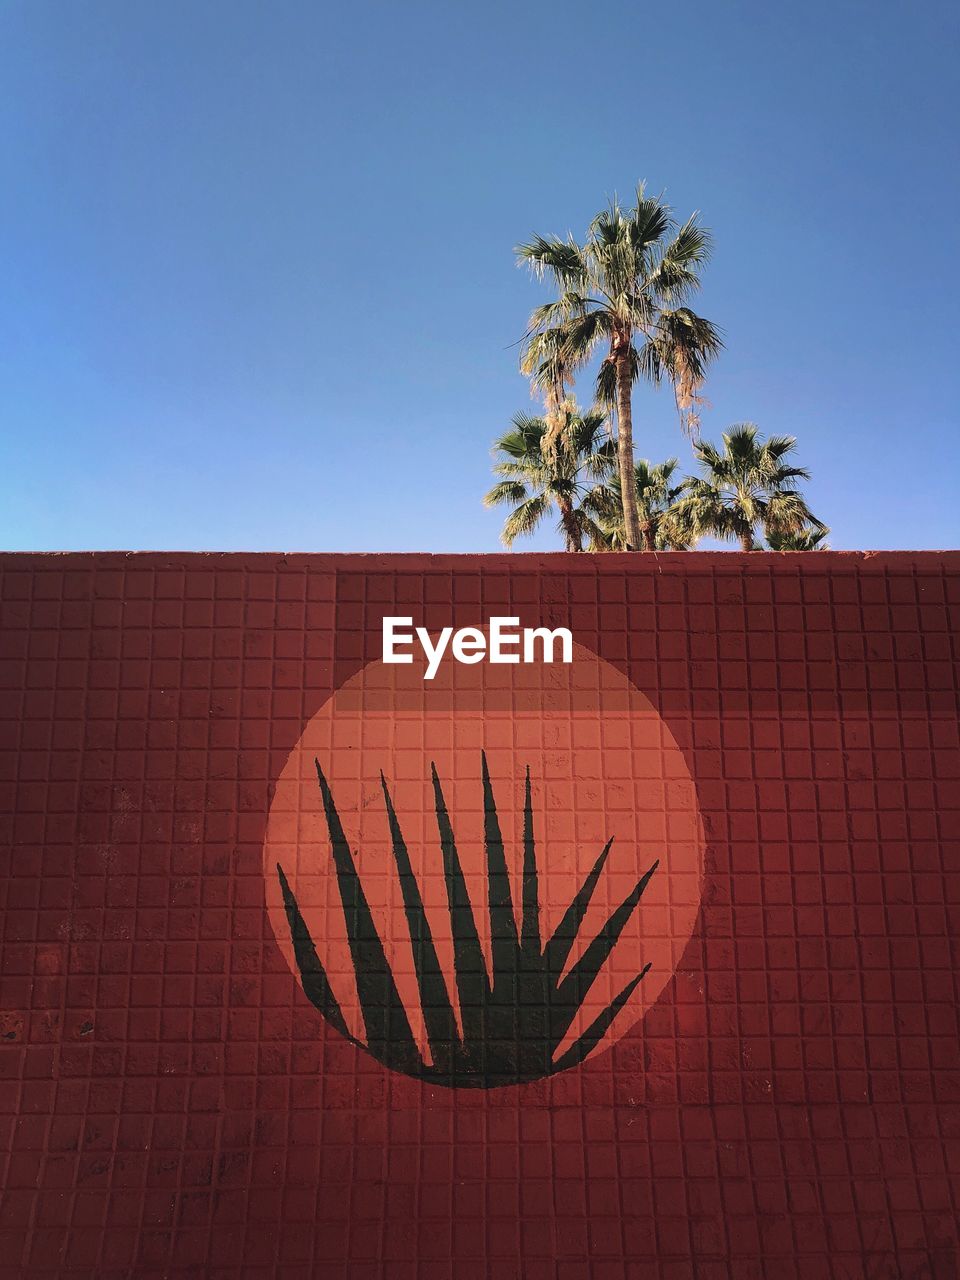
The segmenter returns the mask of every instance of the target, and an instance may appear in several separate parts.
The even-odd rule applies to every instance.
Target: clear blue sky
[[[958,545],[959,181],[958,6],[953,2],[626,4],[601,9],[584,3],[332,3],[169,0],[6,0],[0,18],[0,420],[2,431],[0,546],[19,549],[496,550],[502,515],[482,509],[491,441],[530,400],[512,346],[540,292],[513,263],[512,245],[534,232],[580,233],[607,196],[645,178],[684,215],[698,207],[717,239],[699,308],[724,328],[728,347],[709,379],[705,436],[743,419],[799,438],[799,459],[815,473],[807,495],[840,548]],[[639,389],[634,408],[639,454],[689,458],[667,394]],[[528,547],[560,545],[549,531]]]

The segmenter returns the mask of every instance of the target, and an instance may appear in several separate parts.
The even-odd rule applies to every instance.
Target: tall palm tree
[[[694,215],[679,227],[661,197],[647,197],[641,183],[634,206],[626,211],[616,200],[593,219],[582,247],[574,238],[536,237],[515,250],[539,278],[550,275],[560,291],[559,299],[533,310],[527,332],[528,347],[550,335],[549,342],[562,354],[569,370],[583,365],[600,345],[608,347],[598,375],[597,400],[616,407],[619,470],[623,495],[626,544],[632,550],[640,547],[639,518],[632,485],[634,458],[631,389],[640,376],[658,384],[665,375],[673,382],[681,414],[692,414],[708,362],[723,346],[717,329],[683,303],[699,286],[699,272],[709,256],[710,236]]]
[[[485,506],[513,505],[500,537],[505,545],[510,547],[517,537],[532,534],[554,507],[559,512],[559,525],[568,551],[582,551],[585,537],[594,546],[603,538],[584,500],[598,481],[609,476],[616,463],[615,447],[606,433],[604,412],[594,411],[583,414],[568,409],[551,448],[544,450],[544,440],[552,425],[544,418],[517,414],[513,420],[513,428],[494,442],[494,473],[501,478],[483,498]]]
[[[795,437],[772,437],[762,442],[755,424],[736,425],[723,435],[723,451],[708,442],[698,441],[693,448],[703,473],[700,477],[688,478],[683,484],[684,496],[676,503],[675,516],[682,528],[699,535],[711,535],[723,540],[739,540],[742,551],[754,551],[756,534],[794,533],[806,527],[822,528],[821,522],[813,515],[797,487],[797,481],[810,478],[805,469],[789,465],[785,460],[795,447]]]
[[[695,539],[690,530],[682,529],[675,519],[674,504],[682,492],[682,485],[672,483],[679,460],[672,458],[654,466],[644,459],[638,460],[634,467],[635,489],[642,548],[648,551],[687,550]],[[583,500],[588,509],[596,514],[597,522],[604,534],[609,550],[625,550],[626,546],[621,484],[618,473],[606,484],[598,486]]]
[[[817,525],[791,532],[771,530],[767,533],[767,541],[769,549],[775,551],[799,551],[830,550],[829,546],[824,542],[830,532],[829,527]]]

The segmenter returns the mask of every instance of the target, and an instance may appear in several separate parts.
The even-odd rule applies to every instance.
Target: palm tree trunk
[[[571,502],[560,502],[559,505],[566,543],[566,552],[582,552],[582,542],[579,529],[573,517],[573,510]]]
[[[648,522],[642,526],[643,547],[647,551],[656,551],[656,540],[653,522]]]
[[[745,552],[752,552],[754,548],[752,533],[749,530],[741,534],[741,550]]]
[[[616,382],[618,433],[617,437],[619,469],[624,519],[624,532],[627,549],[638,550],[642,544],[635,485],[630,366],[628,357],[625,353],[617,355],[615,364]]]

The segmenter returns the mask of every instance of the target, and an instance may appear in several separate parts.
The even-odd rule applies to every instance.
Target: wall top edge
[[[771,552],[708,551],[704,552],[571,554],[566,552],[483,553],[160,551],[24,551],[0,552],[0,568],[19,570],[44,567],[70,568],[187,568],[194,570],[221,568],[358,570],[363,571],[442,571],[478,569],[520,572],[546,570],[573,574],[681,571],[685,573],[809,571],[880,570],[960,570],[960,549],[955,550]]]

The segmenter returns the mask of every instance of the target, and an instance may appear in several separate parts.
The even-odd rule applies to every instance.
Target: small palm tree
[[[568,551],[582,551],[585,538],[593,546],[602,542],[602,534],[584,500],[596,486],[595,482],[609,476],[616,462],[616,449],[606,430],[605,413],[594,410],[583,415],[570,408],[562,409],[562,428],[557,432],[546,418],[516,414],[512,428],[494,443],[494,473],[501,478],[482,499],[487,507],[509,504],[514,507],[505,522],[500,540],[509,548],[517,537],[532,534],[555,506],[560,515],[559,524]],[[544,440],[553,432],[553,445],[544,449]]]
[[[544,366],[539,346],[561,354],[565,374],[583,365],[600,345],[608,348],[598,375],[597,400],[616,407],[619,470],[623,495],[625,540],[628,549],[638,549],[642,539],[632,481],[634,462],[632,410],[632,386],[641,376],[657,384],[666,376],[674,383],[678,407],[692,429],[695,425],[695,409],[706,366],[722,345],[718,330],[683,303],[699,286],[699,271],[709,256],[710,236],[693,215],[679,228],[663,199],[647,197],[641,183],[632,209],[624,209],[615,201],[592,221],[584,246],[572,239],[536,237],[515,250],[539,278],[549,274],[558,286],[560,297],[532,312],[528,328],[527,372]],[[555,373],[546,368],[546,379],[557,386]]]
[[[682,492],[682,485],[672,483],[679,460],[672,458],[654,466],[644,459],[639,460],[634,467],[636,501],[643,549],[649,551],[687,550],[696,539],[690,531],[680,527],[675,517],[674,504]],[[608,484],[599,486],[585,499],[585,505],[597,515],[597,522],[605,536],[607,550],[626,550],[622,493],[619,475],[614,475]]]
[[[818,525],[792,532],[770,530],[767,534],[767,541],[769,549],[773,551],[802,551],[825,550],[830,549],[825,540],[831,530],[825,526]]]
[[[810,478],[805,469],[789,465],[785,460],[795,447],[794,437],[772,437],[762,442],[755,424],[739,424],[723,435],[723,451],[708,442],[699,441],[693,446],[703,474],[683,482],[684,495],[675,506],[675,517],[682,528],[695,535],[711,535],[722,540],[739,540],[742,551],[754,551],[756,535],[792,534],[811,526],[816,530],[824,527],[812,513],[797,488],[797,481]]]

